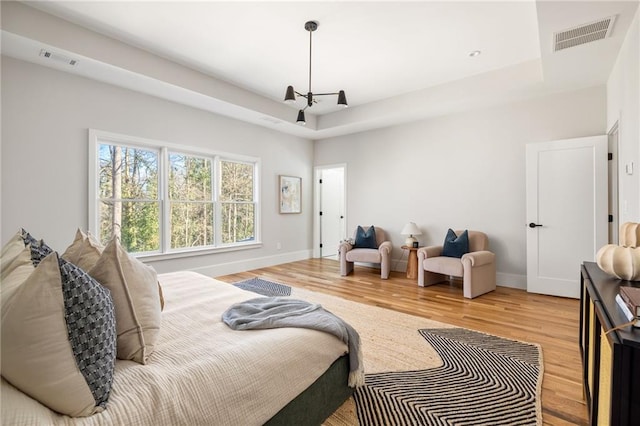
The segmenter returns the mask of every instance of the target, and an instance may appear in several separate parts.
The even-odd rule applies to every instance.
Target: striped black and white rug
[[[251,291],[258,294],[269,297],[282,296],[291,296],[291,287],[281,284],[259,278],[257,277],[234,283],[233,285],[244,290]]]
[[[366,374],[366,386],[357,389],[354,395],[359,424],[363,425],[534,425],[540,423],[537,393],[542,373],[540,348],[536,345],[506,339],[460,328],[418,330],[420,334],[433,346],[443,360],[443,366],[424,370],[373,374]]]

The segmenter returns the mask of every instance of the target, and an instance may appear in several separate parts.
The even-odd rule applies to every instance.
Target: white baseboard
[[[498,286],[527,290],[527,280],[526,275],[513,274],[497,272],[496,282]]]
[[[496,284],[499,286],[519,289],[526,290],[527,286],[526,277],[525,275],[514,274],[497,272],[496,280]],[[392,260],[392,270],[398,272],[405,272],[407,267],[407,260],[394,259],[396,260]]]
[[[397,272],[406,272],[408,262],[407,260],[403,260],[395,259],[397,260],[392,260],[391,265],[391,270]]]
[[[277,255],[244,260],[190,269],[196,272],[212,277],[227,275],[281,264],[303,260],[311,258],[312,250],[302,250],[300,251],[285,253]]]
[[[285,253],[273,256],[263,257],[207,266],[198,268],[193,268],[192,270],[211,277],[226,275],[283,264],[312,258],[313,250],[302,250],[300,251]],[[516,288],[526,290],[526,276],[522,275],[497,272],[497,285],[505,287]],[[407,260],[402,260],[396,259],[392,261],[391,271],[406,272]],[[362,266],[379,267],[379,265],[375,264],[357,263]]]

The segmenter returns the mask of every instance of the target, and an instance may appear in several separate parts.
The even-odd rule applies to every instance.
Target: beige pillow
[[[24,283],[34,270],[35,268],[31,256],[31,251],[30,246],[26,246],[22,242],[22,251],[16,256],[15,256],[10,264],[3,268],[0,280],[0,299],[2,302],[3,311],[5,305],[8,304],[11,298],[19,286]]]
[[[82,269],[86,271],[90,270],[97,262],[101,255],[104,248],[101,243],[94,238],[91,234],[88,234],[82,245],[80,254],[77,262],[72,262]]]
[[[62,256],[62,258],[77,265],[86,271],[92,268],[97,262],[104,248],[91,234],[86,234],[79,228],[78,228],[73,242],[66,250]],[[161,286],[158,281],[158,294],[161,306],[161,311],[164,307],[164,300]]]
[[[66,260],[72,263],[76,264],[80,256],[84,241],[88,236],[78,228],[74,239],[71,245],[64,252],[61,257]]]
[[[82,269],[87,271],[95,265],[101,254],[104,248],[104,247],[93,235],[84,233],[78,228],[73,242],[62,255],[62,258],[76,265]]]
[[[20,253],[25,247],[25,243],[20,232],[18,232],[2,247],[2,251],[0,253],[0,270],[3,275],[5,274],[5,270],[8,266]]]
[[[160,304],[161,312],[164,308],[165,302],[163,294],[163,290],[158,280],[157,287],[158,285],[158,292]]]
[[[57,253],[52,253],[43,259],[27,278],[17,268],[5,278],[3,285],[15,286],[16,290],[9,300],[3,300],[1,336],[1,360],[2,376],[20,390],[55,411],[74,417],[91,415],[104,409],[111,389],[115,360],[115,318],[112,301],[108,291],[75,266],[63,260],[59,260]]]
[[[153,351],[159,336],[161,319],[161,310],[157,275],[154,269],[144,264],[128,254],[114,237],[105,248],[94,267],[88,271],[91,276],[111,291],[115,307],[117,339],[117,357],[145,364]]]

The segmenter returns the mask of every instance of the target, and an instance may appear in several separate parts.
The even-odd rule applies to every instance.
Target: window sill
[[[214,254],[228,252],[247,250],[261,248],[263,244],[260,242],[252,242],[250,243],[242,243],[231,246],[225,246],[212,248],[196,249],[183,250],[164,253],[148,253],[132,254],[137,258],[143,261],[151,261],[149,262],[174,259]]]

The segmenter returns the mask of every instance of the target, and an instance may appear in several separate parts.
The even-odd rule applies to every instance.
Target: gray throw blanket
[[[232,305],[222,316],[222,320],[231,328],[235,330],[266,329],[288,327],[306,328],[326,332],[336,336],[348,346],[349,353],[350,369],[348,384],[351,387],[363,386],[365,382],[359,334],[348,323],[326,310],[320,305],[285,297],[259,297]]]

